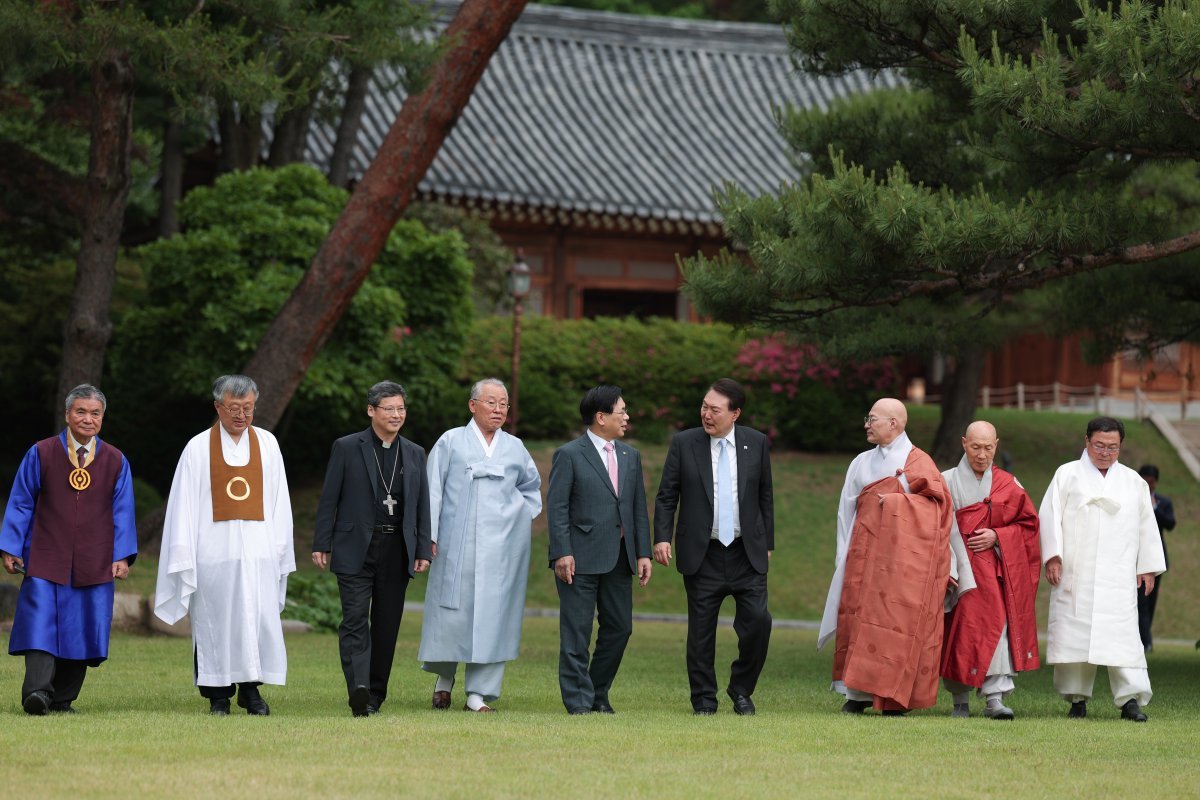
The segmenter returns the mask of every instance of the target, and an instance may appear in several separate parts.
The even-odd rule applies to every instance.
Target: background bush
[[[222,176],[212,187],[197,188],[188,194],[180,208],[183,233],[138,249],[146,284],[143,298],[118,324],[110,361],[113,406],[124,411],[109,420],[115,442],[139,459],[141,474],[165,488],[185,441],[214,422],[209,390],[215,376],[240,370],[301,277],[347,199],[346,191],[330,186],[316,169],[298,165],[276,170],[254,170]],[[365,394],[371,384],[389,377],[409,389],[412,412],[405,434],[432,443],[446,422],[435,414],[457,393],[454,380],[472,314],[471,269],[461,237],[455,232],[432,233],[416,220],[401,220],[325,347],[313,362],[277,428],[291,479],[322,474],[333,439],[367,426]]]
[[[629,319],[559,320],[537,317],[522,319],[519,434],[532,439],[565,439],[582,431],[577,408],[583,392],[600,382],[621,385],[631,416],[631,435],[646,441],[665,441],[673,432],[699,424],[699,406],[709,384],[718,377],[732,376],[744,384],[748,397],[742,421],[769,434],[777,444],[812,450],[862,450],[861,417],[879,395],[893,390],[896,375],[890,364],[836,365],[824,361],[815,347],[791,343],[781,336],[753,337],[722,324],[692,324],[663,319]],[[512,318],[491,316],[474,322],[458,376],[463,387],[459,418],[465,418],[466,386],[481,377],[494,376],[510,381]]]

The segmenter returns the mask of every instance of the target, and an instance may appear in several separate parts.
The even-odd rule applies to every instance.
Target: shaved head
[[[868,441],[873,444],[882,445],[888,445],[904,432],[907,422],[907,412],[903,402],[893,398],[881,398],[872,407],[864,424]]]
[[[968,426],[962,440],[965,457],[978,478],[982,478],[987,471],[991,468],[998,448],[998,437],[995,427],[989,422],[980,420],[972,423]]]
[[[964,439],[968,439],[974,437],[981,437],[993,440],[998,440],[998,435],[996,429],[991,423],[983,420],[978,420],[968,425],[964,434]]]

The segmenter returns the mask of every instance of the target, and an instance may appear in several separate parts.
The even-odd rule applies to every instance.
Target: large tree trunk
[[[351,158],[357,142],[373,70],[370,66],[355,66],[350,69],[342,116],[339,122],[330,163],[328,177],[330,184],[344,188],[349,185]]]
[[[267,162],[268,167],[276,168],[303,161],[307,138],[313,112],[312,102],[283,113],[277,118]]]
[[[164,137],[161,164],[159,224],[158,228],[160,237],[169,238],[179,231],[178,208],[182,192],[184,161],[181,138],[181,125],[178,121],[168,120],[164,126]]]
[[[222,173],[243,171],[258,165],[261,146],[261,114],[248,112],[244,109],[239,112],[233,103],[225,103],[220,108],[218,114],[218,130],[221,146],[218,170]]]
[[[973,420],[982,379],[985,356],[985,350],[979,345],[964,345],[954,357],[953,370],[948,373],[943,385],[941,404],[941,417],[931,450],[931,456],[942,469],[955,465],[962,456],[961,438],[966,428]]]
[[[89,163],[85,187],[80,249],[77,259],[75,286],[64,329],[64,342],[59,380],[59,399],[80,383],[99,384],[112,328],[109,312],[116,272],[116,264],[131,181],[132,119],[134,92],[134,75],[128,54],[110,49],[93,65]]]
[[[424,90],[408,97],[378,152],[303,277],[263,337],[244,371],[258,382],[261,392],[256,411],[256,423],[270,429],[277,423],[314,357],[321,349],[367,275],[396,222],[407,207],[416,188],[467,103],[488,62],[525,6],[526,0],[465,0],[443,36],[451,44],[434,68],[432,78]]]

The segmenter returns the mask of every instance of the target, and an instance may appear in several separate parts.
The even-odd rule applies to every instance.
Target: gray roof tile
[[[711,189],[729,179],[753,195],[774,191],[781,182],[795,177],[794,158],[776,128],[773,111],[782,104],[826,108],[831,100],[878,86],[898,86],[897,76],[854,74],[838,79],[799,73],[793,67],[783,33],[778,26],[645,17],[530,4],[493,57],[466,109],[419,186],[424,195],[579,212],[707,223],[718,222]],[[359,177],[382,142],[404,99],[395,74],[387,67],[376,74],[352,164],[351,176]],[[314,163],[327,166],[334,137],[332,124],[318,121],[310,135],[307,148]],[[458,4],[450,0],[433,3],[448,19]]]

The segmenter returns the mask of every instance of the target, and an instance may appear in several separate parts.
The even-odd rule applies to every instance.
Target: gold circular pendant
[[[71,487],[78,491],[86,490],[90,486],[91,480],[90,475],[87,470],[80,468],[76,468],[69,474],[69,483]]]
[[[251,490],[248,482],[244,477],[236,476],[229,480],[225,488],[226,493],[229,498],[236,501],[241,501],[245,500],[250,496]],[[239,482],[244,488],[244,492],[239,495],[235,495],[233,489],[234,485]]]

